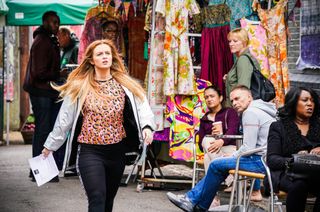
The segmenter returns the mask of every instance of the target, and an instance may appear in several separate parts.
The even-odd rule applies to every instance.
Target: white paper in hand
[[[51,153],[47,156],[49,157],[44,157],[42,154],[28,160],[29,162],[30,168],[31,168],[38,186],[40,186],[46,183],[59,174],[59,171],[57,167],[52,153]]]

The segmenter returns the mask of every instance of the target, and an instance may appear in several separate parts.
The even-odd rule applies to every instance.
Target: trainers
[[[175,205],[181,209],[186,212],[193,212],[193,205],[189,199],[186,195],[176,195],[170,192],[168,192],[167,195],[168,199]]]

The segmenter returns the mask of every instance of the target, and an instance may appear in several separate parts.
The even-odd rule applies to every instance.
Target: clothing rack
[[[152,77],[151,73],[153,69],[159,67],[163,67],[163,65],[161,64],[155,64],[154,53],[154,43],[155,35],[158,33],[165,33],[165,31],[161,31],[155,30],[155,20],[156,14],[155,10],[157,2],[157,0],[153,0],[152,18],[152,22],[150,42],[151,45],[150,52],[148,71],[149,75],[148,76],[148,85],[153,82],[152,81]],[[160,168],[157,164],[155,168],[159,169],[160,175],[161,175],[159,179],[155,176],[152,178],[145,177],[145,171],[146,163],[150,163],[145,159],[142,165],[140,182],[143,183],[153,182],[168,183],[191,183],[192,185],[192,180],[176,179],[166,179],[161,172]],[[201,37],[201,33],[187,33],[188,38],[189,37]],[[151,97],[151,90],[148,86],[147,96],[149,100]],[[268,0],[268,9],[271,9],[271,0]],[[194,69],[201,69],[201,66],[193,66]],[[155,108],[155,106],[151,106],[151,108]]]
[[[163,66],[162,64],[157,64],[155,63],[154,54],[155,47],[154,46],[154,41],[155,35],[159,33],[163,34],[166,32],[162,30],[160,31],[155,29],[156,12],[155,11],[157,0],[153,0],[152,18],[152,22],[150,42],[151,45],[150,52],[148,71],[149,75],[148,76],[148,85],[151,85],[152,81],[152,77],[151,73],[153,69],[160,67],[164,67]],[[141,175],[141,183],[175,183],[192,184],[192,179],[188,180],[189,179],[175,179],[169,178],[171,179],[165,178],[165,177],[162,173],[160,167],[159,167],[156,162],[156,167],[152,167],[158,169],[160,174],[159,178],[158,178],[153,174],[150,175],[154,177],[145,177],[145,171],[146,161],[142,164]],[[189,37],[201,37],[201,33],[187,33],[188,38]],[[151,90],[148,86],[148,90],[147,94],[149,100],[151,97]],[[193,69],[201,69],[201,66],[193,66]],[[159,108],[159,106],[151,106],[151,108]],[[165,106],[163,106],[163,109],[165,109]],[[154,156],[153,158],[156,160]],[[179,178],[178,175],[177,178]]]

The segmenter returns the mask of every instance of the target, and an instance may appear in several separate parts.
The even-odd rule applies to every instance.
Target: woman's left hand
[[[219,151],[222,146],[223,146],[224,142],[222,139],[217,139],[219,140],[215,140],[211,142],[210,143],[210,147],[208,148],[208,152],[213,153]]]
[[[317,147],[313,149],[310,151],[310,154],[320,155],[320,147]]]
[[[152,129],[146,128],[142,131],[144,141],[147,145],[151,144],[153,140],[153,132],[150,130]]]

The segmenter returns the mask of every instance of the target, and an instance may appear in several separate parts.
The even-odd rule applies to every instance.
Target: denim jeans
[[[206,175],[202,180],[198,182],[196,186],[185,195],[189,198],[193,205],[197,205],[204,209],[208,209],[210,206],[221,184],[229,174],[228,171],[236,168],[236,162],[237,158],[233,157],[227,157],[223,158],[219,158],[212,161],[209,167],[208,171]],[[265,173],[264,167],[261,161],[261,156],[257,155],[251,155],[253,156],[242,157],[240,160],[240,169],[242,170],[261,173]],[[260,182],[254,183],[254,190],[260,190]]]
[[[57,99],[46,97],[42,97],[30,95],[31,105],[32,103],[32,108],[35,119],[35,129],[32,144],[32,153],[33,157],[40,155],[44,147],[43,146],[49,134],[52,130],[61,105],[61,102],[56,103]],[[53,154],[59,170],[63,169],[62,168],[65,150],[65,143],[62,147]]]

